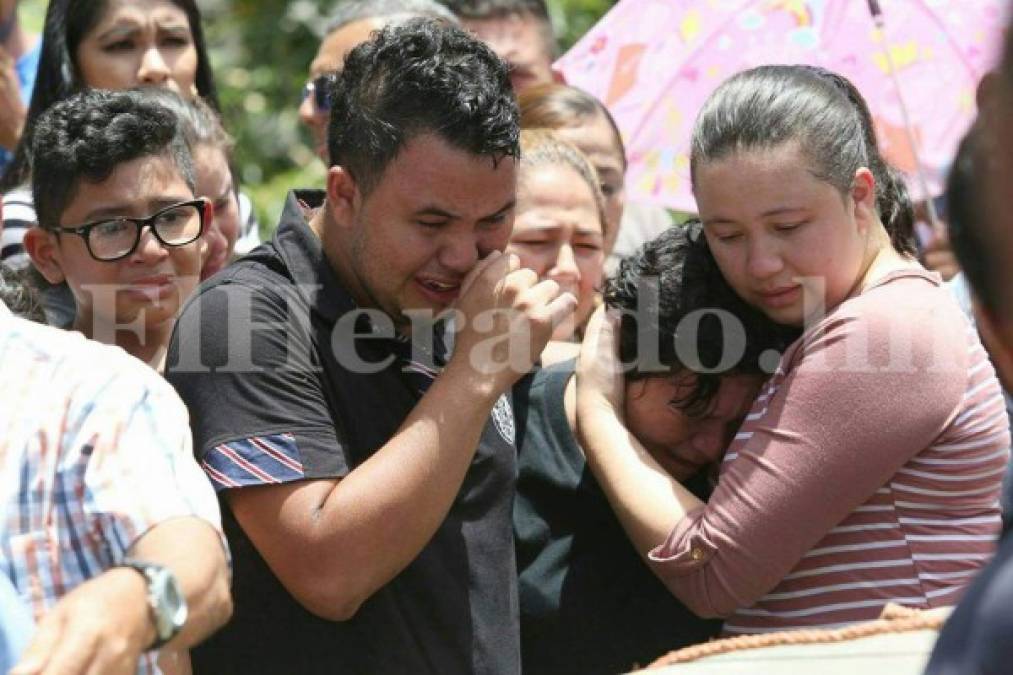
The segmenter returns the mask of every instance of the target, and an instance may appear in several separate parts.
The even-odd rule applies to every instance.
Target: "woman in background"
[[[624,145],[618,127],[605,105],[586,92],[575,87],[554,83],[530,87],[519,95],[522,129],[551,128],[564,140],[571,143],[587,156],[598,173],[605,201],[606,231],[604,247],[606,272],[614,271],[620,259],[635,252],[644,243],[652,239],[673,223],[670,215],[664,209],[627,201],[624,183],[627,165]]]
[[[534,270],[541,279],[552,279],[577,298],[577,308],[572,316],[557,327],[542,357],[543,365],[577,356],[575,338],[579,339],[581,329],[593,310],[601,283],[604,257],[605,211],[597,174],[583,153],[548,130],[522,130],[521,135],[522,154],[518,174],[518,190],[514,225],[507,250],[519,257],[521,266]]]

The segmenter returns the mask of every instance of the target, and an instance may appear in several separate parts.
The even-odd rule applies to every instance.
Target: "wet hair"
[[[1002,260],[1003,252],[990,244],[987,234],[983,230],[987,225],[982,201],[983,197],[981,186],[983,165],[987,160],[987,149],[983,147],[983,130],[980,122],[976,122],[961,141],[947,180],[946,196],[948,215],[947,221],[949,238],[954,252],[966,277],[976,296],[991,313],[997,314],[1002,301],[998,278],[998,270],[1006,263]]]
[[[618,269],[605,281],[604,300],[608,307],[622,310],[619,339],[619,356],[625,366],[627,381],[687,372],[696,372],[695,384],[684,396],[674,402],[689,415],[700,415],[706,412],[719,388],[721,377],[731,374],[747,373],[769,375],[763,355],[768,349],[781,353],[800,333],[799,329],[778,325],[744,302],[726,282],[710,251],[698,220],[692,220],[683,225],[670,227],[620,263]],[[709,372],[725,361],[725,339],[734,339],[743,345],[742,357],[723,372]],[[689,325],[696,326],[695,364],[684,360],[686,344],[681,351],[676,344],[693,336],[686,332]],[[743,331],[734,337],[725,335],[725,323],[713,313],[718,310],[734,320]],[[656,350],[657,363],[645,362],[639,349],[643,343]],[[657,309],[640,307],[648,288],[656,297]],[[658,373],[658,364],[668,370]],[[683,323],[691,315],[690,323]]]
[[[25,272],[15,270],[4,263],[0,263],[0,300],[13,314],[38,323],[45,324],[46,318],[38,294],[27,279]]]
[[[578,174],[592,192],[599,219],[599,224],[604,234],[605,221],[604,200],[596,171],[584,154],[574,146],[555,135],[552,131],[545,129],[521,130],[520,138],[521,156],[520,167],[522,181],[524,169],[541,166],[552,165],[569,167]]]
[[[170,110],[136,90],[122,91],[86,90],[61,101],[42,114],[37,122],[33,143],[34,169],[32,175],[32,191],[39,225],[43,227],[57,226],[63,213],[73,198],[81,180],[98,183],[108,179],[117,166],[141,157],[165,156],[171,159],[191,191],[195,191],[195,176],[190,153],[182,134],[176,115]]]
[[[404,24],[388,26],[349,53],[341,73],[334,83],[328,133],[330,164],[344,166],[352,175],[365,195],[378,183],[387,166],[413,137],[432,133],[457,149],[497,162],[505,156],[519,156],[519,116],[505,65],[487,46],[463,30],[431,19],[414,19]]]
[[[494,20],[512,16],[531,16],[540,24],[545,50],[551,56],[555,56],[558,50],[550,15],[545,0],[442,0],[460,20],[469,21]]]
[[[46,14],[37,75],[21,139],[0,182],[0,191],[6,191],[27,182],[31,168],[30,153],[35,126],[40,115],[54,104],[86,88],[88,83],[82,81],[76,59],[80,44],[102,19],[107,7],[107,0],[50,0]],[[198,95],[217,111],[220,107],[203,31],[200,12],[196,0],[170,0],[186,14],[197,55],[197,69],[195,83]]]
[[[709,98],[698,115],[693,133],[691,155],[691,176],[695,188],[697,170],[700,165],[742,150],[768,149],[795,142],[808,160],[810,172],[819,179],[831,184],[844,195],[849,191],[857,168],[867,167],[875,177],[877,210],[894,248],[900,253],[912,255],[916,253],[913,209],[905,186],[898,172],[883,161],[876,140],[872,118],[866,103],[852,83],[842,76],[818,67],[801,65],[774,65],[758,67],[738,73],[721,84]]]
[[[529,87],[518,95],[518,105],[520,109],[522,129],[546,128],[555,129],[579,127],[600,116],[606,120],[613,132],[613,136],[616,147],[622,159],[623,169],[627,166],[625,150],[620,131],[608,109],[594,96],[576,87],[557,83],[546,83]]]
[[[368,19],[380,19],[396,21],[401,18],[424,17],[443,21],[448,24],[457,25],[459,20],[447,7],[435,0],[346,0],[339,3],[328,19],[325,29],[326,36],[349,24]]]

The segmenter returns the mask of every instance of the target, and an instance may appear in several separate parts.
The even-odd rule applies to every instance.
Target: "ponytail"
[[[876,209],[895,250],[904,254],[917,255],[917,250],[914,233],[914,211],[907,186],[901,173],[885,161],[880,152],[871,113],[866,102],[852,82],[840,74],[815,66],[803,66],[822,78],[830,81],[845,95],[858,115],[866,147],[868,166],[876,181]]]
[[[871,169],[877,180],[877,196],[876,203],[878,212],[895,250],[902,254],[917,255],[917,250],[914,232],[914,211],[906,183],[898,170],[887,164],[880,158],[878,163],[880,167]]]

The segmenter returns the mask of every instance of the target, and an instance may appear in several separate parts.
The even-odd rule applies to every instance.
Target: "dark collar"
[[[308,221],[314,210],[324,207],[325,192],[321,190],[293,190],[288,193],[274,238],[274,245],[296,285],[296,293],[305,299],[313,311],[332,325],[344,313],[357,309],[357,305],[340,281],[323,251],[321,239],[309,228]]]

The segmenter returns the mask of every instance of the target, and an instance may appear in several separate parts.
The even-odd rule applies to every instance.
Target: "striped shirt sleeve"
[[[653,566],[673,593],[701,616],[725,616],[753,604],[780,583],[828,532],[877,492],[907,462],[941,434],[962,399],[966,377],[965,322],[954,304],[952,312],[940,312],[927,297],[905,299],[907,307],[899,313],[891,293],[881,300],[872,294],[834,312],[792,346],[758,399],[731,446],[718,485],[707,505],[683,519],[663,544],[650,553]]]
[[[15,269],[25,269],[30,262],[23,244],[25,234],[37,221],[31,194],[27,188],[18,188],[3,195],[2,203],[4,223],[0,237],[0,261]]]
[[[297,302],[296,298],[282,295],[284,287],[241,283],[227,283],[204,290],[187,304],[177,325],[167,360],[166,376],[190,410],[197,459],[218,492],[246,487],[287,483],[302,480],[342,478],[349,472],[351,463],[346,454],[343,432],[333,418],[315,356],[308,313],[289,304]],[[190,368],[179,357],[181,344],[186,341],[200,345],[200,364],[228,364],[233,343],[227,331],[239,324],[220,325],[219,317],[234,314],[238,306],[249,307],[250,323],[258,327],[249,338],[249,357],[257,367],[242,371],[223,368],[207,371]]]

